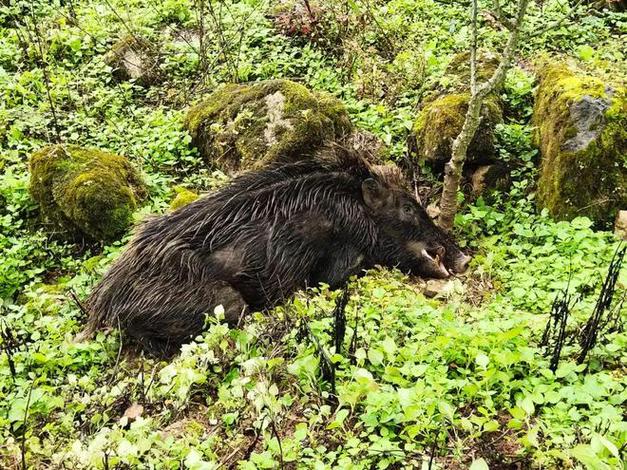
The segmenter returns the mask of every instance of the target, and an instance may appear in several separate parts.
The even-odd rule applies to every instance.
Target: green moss
[[[351,131],[351,123],[344,107],[338,100],[326,94],[310,92],[305,86],[286,80],[274,80],[248,85],[225,85],[188,112],[185,124],[201,154],[219,168],[228,171],[260,166],[271,161],[294,161],[309,156],[326,141],[339,139]]]
[[[536,128],[535,139],[541,151],[542,159],[537,194],[540,205],[547,208],[553,217],[566,220],[585,215],[600,224],[611,222],[618,210],[627,207],[627,100],[624,88],[612,89],[595,77],[577,74],[564,64],[551,64],[543,67],[539,74],[539,84],[534,110],[533,121]],[[584,115],[577,110],[586,105],[597,113],[589,111]]]
[[[183,187],[175,187],[174,190],[176,195],[170,203],[170,210],[174,211],[191,203],[198,199],[199,195],[195,192]]]
[[[453,81],[452,88],[458,91],[468,91],[470,87],[470,52],[466,51],[455,55],[446,68],[445,75],[451,77]],[[482,51],[477,56],[477,80],[479,84],[490,79],[498,67],[500,60],[494,53],[487,51]]]
[[[111,153],[69,145],[53,145],[42,148],[31,156],[30,163],[31,174],[30,191],[34,199],[39,203],[43,217],[72,233],[76,237],[83,237],[96,241],[112,241],[124,233],[132,222],[132,213],[137,207],[137,203],[146,196],[145,187],[138,174],[125,158]]]
[[[414,124],[413,130],[416,143],[416,152],[420,159],[440,167],[450,160],[452,143],[462,129],[470,97],[468,93],[445,95],[426,104],[419,114]],[[484,103],[482,110],[482,121],[469,148],[467,161],[472,163],[487,162],[496,158],[496,151],[494,141],[494,127],[502,121],[502,112],[500,103],[496,97],[490,95]]]

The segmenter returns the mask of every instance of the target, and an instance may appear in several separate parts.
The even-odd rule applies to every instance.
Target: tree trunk
[[[473,95],[469,102],[468,111],[461,131],[453,143],[451,160],[446,164],[442,197],[440,203],[440,213],[438,221],[438,225],[443,228],[450,231],[453,226],[454,220],[457,210],[457,194],[461,181],[463,165],[466,159],[467,150],[479,126],[481,119],[481,108],[483,103],[483,99],[478,99],[477,95]]]
[[[463,166],[466,159],[468,148],[479,126],[481,118],[481,109],[484,101],[487,96],[502,86],[507,71],[511,65],[517,46],[524,17],[530,0],[519,0],[518,5],[517,15],[501,58],[499,65],[490,79],[480,85],[476,85],[476,74],[477,0],[472,1],[472,30],[471,55],[471,96],[462,129],[452,145],[451,160],[446,164],[442,196],[440,202],[440,214],[438,218],[438,225],[442,228],[449,231],[453,228],[454,219],[457,212],[457,195],[460,185]]]

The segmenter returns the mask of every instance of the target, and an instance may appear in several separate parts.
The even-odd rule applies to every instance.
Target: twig
[[[335,351],[337,354],[341,354],[343,344],[346,330],[346,318],[345,311],[349,298],[349,294],[348,283],[344,288],[341,295],[337,299],[333,314],[334,316],[334,337]]]
[[[358,335],[359,318],[357,315],[355,318],[355,325],[353,330],[353,334],[351,340],[348,353],[349,353],[351,365],[355,365],[356,361],[355,355],[357,347]]]
[[[507,29],[511,31],[514,27],[514,26],[511,21],[507,18],[505,16],[502,10],[499,0],[494,0],[494,9],[495,7],[494,15],[500,24],[501,24]]]
[[[79,299],[77,295],[73,289],[72,288],[69,292],[72,299],[81,312],[85,317],[86,317],[90,316],[86,309],[82,304]]]
[[[104,0],[106,4],[109,8],[122,24],[124,27],[133,38],[135,41],[139,41],[139,40],[135,33],[125,20],[110,3],[109,0]]]
[[[56,143],[61,143],[61,138],[60,127],[59,127],[55,104],[50,91],[51,87],[47,67],[47,61],[45,56],[37,22],[34,13],[32,4],[30,10],[37,45],[39,52],[42,72],[43,76],[47,99],[50,106],[53,119],[53,125],[55,132],[55,139]]]
[[[571,17],[576,10],[583,2],[583,0],[578,0],[569,10],[564,16],[548,25],[544,28],[532,33],[525,35],[525,39],[531,39],[540,36],[553,29],[560,27],[565,21]]]
[[[320,367],[322,374],[322,379],[331,385],[331,395],[335,398],[336,392],[335,367],[333,363],[315,335],[314,335],[305,319],[303,318],[301,326],[304,329],[316,348],[320,356]]]
[[[33,379],[30,386],[27,398],[27,400],[23,422],[23,432],[21,438],[21,457],[22,469],[25,470],[27,469],[26,454],[26,438],[27,430],[26,426],[27,422],[29,409],[31,400],[32,392],[34,385],[35,380]]]
[[[280,461],[280,468],[282,469],[285,467],[284,460],[282,445],[282,441],[277,429],[276,426],[273,414],[271,415],[270,416],[270,425],[275,436],[276,436],[278,444],[280,455],[279,453]],[[270,411],[269,408],[268,411]]]
[[[571,309],[579,299],[572,299],[569,292],[570,280],[566,288],[558,293],[553,301],[550,314],[540,345],[545,347],[545,356],[551,355],[550,368],[552,372],[556,371],[558,367],[562,349],[565,343],[566,335],[566,328]]]
[[[615,291],[616,285],[622,266],[623,261],[627,252],[627,247],[621,244],[617,248],[610,263],[607,275],[603,284],[593,312],[582,330],[580,337],[580,344],[582,348],[577,361],[579,365],[584,362],[589,351],[596,345],[598,337],[605,332],[604,327],[611,322],[611,319],[603,319],[604,313],[610,309]]]
[[[118,316],[117,320],[118,324],[119,338],[119,342],[120,342],[117,355],[116,360],[112,374],[110,380],[108,381],[108,385],[111,385],[117,373],[119,365],[122,352],[123,342],[122,330],[119,318]]]
[[[430,447],[429,455],[428,470],[431,470],[434,461],[438,446],[437,445],[437,435],[436,437],[433,441]]]
[[[472,0],[471,19],[471,33],[470,56],[470,86],[471,94],[475,95],[477,91],[476,75],[477,61],[476,57],[477,53],[477,41],[478,31],[477,22],[478,4],[478,0]]]
[[[3,319],[0,331],[0,339],[2,339],[3,347],[5,354],[7,355],[7,359],[12,379],[15,383],[16,371],[14,357],[14,350],[17,350],[18,343],[12,331]]]

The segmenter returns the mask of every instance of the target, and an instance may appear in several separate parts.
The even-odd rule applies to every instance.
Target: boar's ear
[[[363,197],[365,202],[368,207],[374,210],[380,209],[384,204],[386,200],[387,196],[387,192],[383,186],[379,182],[372,178],[367,178],[369,179],[364,180],[361,186],[362,192]]]

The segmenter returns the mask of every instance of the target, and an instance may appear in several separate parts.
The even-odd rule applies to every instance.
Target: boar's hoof
[[[232,327],[236,327],[240,325],[243,319],[248,312],[248,306],[239,292],[226,283],[217,289],[215,293],[216,306],[219,305],[223,305],[225,321]]]

